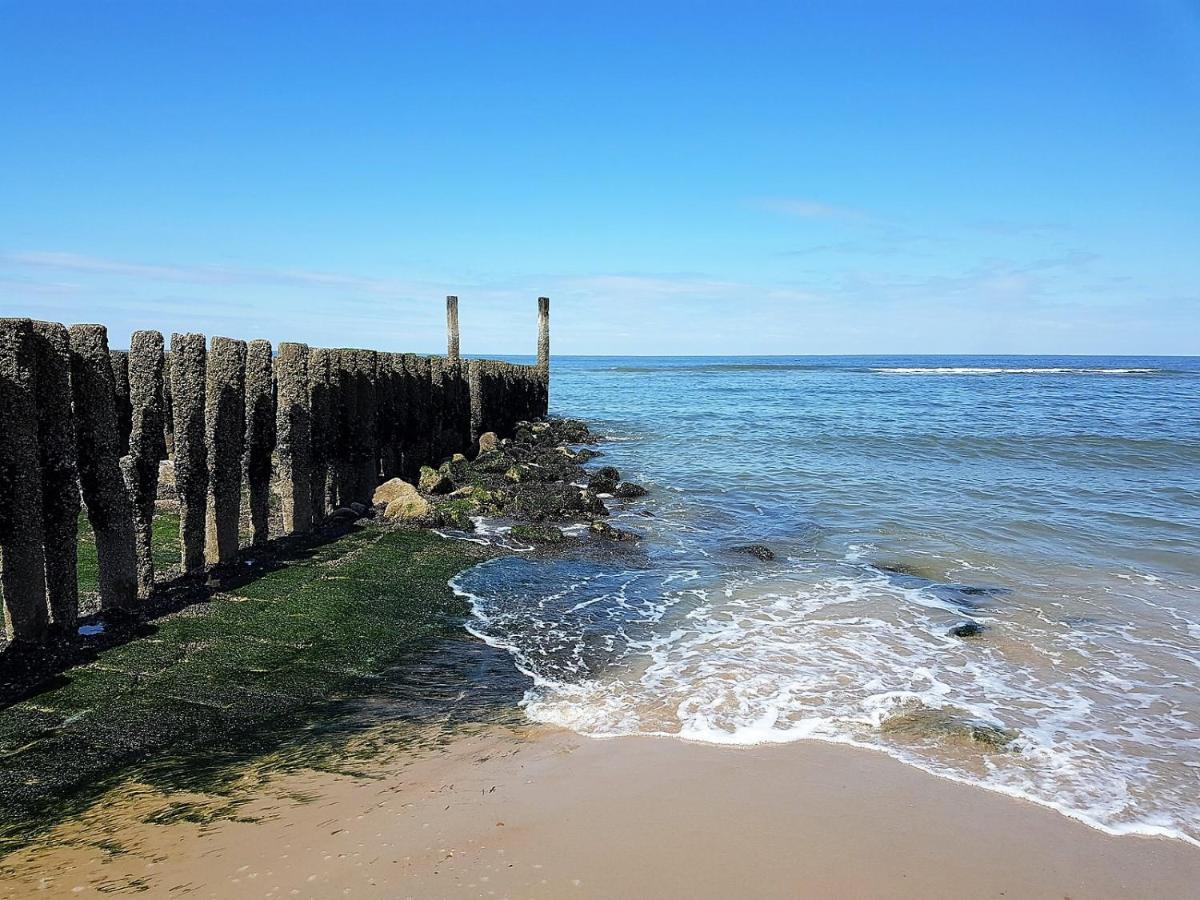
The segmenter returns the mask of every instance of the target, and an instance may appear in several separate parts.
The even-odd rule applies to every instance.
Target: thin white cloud
[[[776,196],[754,198],[751,203],[758,208],[774,213],[798,218],[836,220],[851,222],[871,222],[874,218],[859,210],[807,198]]]

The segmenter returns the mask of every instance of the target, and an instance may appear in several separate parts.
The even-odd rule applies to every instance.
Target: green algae
[[[144,636],[100,652],[91,663],[66,671],[50,689],[0,711],[0,852],[17,848],[62,819],[81,812],[112,786],[132,778],[154,790],[217,794],[242,777],[246,760],[271,758],[270,770],[331,765],[362,727],[362,719],[338,714],[339,704],[388,690],[387,673],[426,654],[440,642],[463,642],[461,623],[468,609],[446,584],[452,576],[489,553],[477,544],[449,541],[426,532],[360,529],[324,546],[302,551],[287,563],[239,579],[239,585],[149,625]],[[162,517],[162,546],[177,554],[178,517]],[[167,806],[164,819],[209,816],[209,811]]]

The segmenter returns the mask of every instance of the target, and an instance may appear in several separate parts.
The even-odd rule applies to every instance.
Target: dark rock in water
[[[637,512],[637,514],[643,517],[652,518],[656,518],[656,515],[652,511],[643,509]]]
[[[632,499],[644,496],[648,493],[646,488],[638,484],[631,482],[623,482],[617,486],[613,494],[617,499]]]
[[[541,524],[519,524],[512,527],[510,534],[514,539],[533,544],[562,544],[568,539],[561,529],[554,526]]]
[[[775,553],[767,546],[761,544],[738,545],[730,548],[731,552],[749,555],[763,561],[770,561],[776,558]]]
[[[584,422],[565,418],[557,423],[557,435],[561,440],[572,443],[582,443],[592,439],[589,428]]]
[[[924,580],[930,582],[938,582],[944,577],[943,570],[923,562],[890,561],[875,563],[873,567],[887,574],[902,576]]]
[[[575,452],[575,462],[584,463],[604,455],[602,452],[589,448],[585,447]]]
[[[592,521],[589,531],[592,535],[596,537],[619,542],[630,541],[636,541],[640,539],[638,535],[615,527],[604,521]]]
[[[980,623],[970,620],[958,623],[949,629],[949,635],[961,638],[966,638],[977,637],[983,634],[984,628]]]
[[[614,493],[620,480],[620,473],[616,468],[609,466],[604,466],[590,473],[588,485],[590,489],[597,493]]]
[[[599,497],[591,488],[580,490],[582,507],[583,511],[591,515],[598,516],[605,516],[609,515],[609,511],[603,502]]]

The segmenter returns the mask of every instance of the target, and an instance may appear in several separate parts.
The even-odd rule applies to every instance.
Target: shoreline
[[[587,738],[556,728],[488,726],[380,764],[278,774],[232,817],[203,821],[150,822],[136,796],[107,806],[106,814],[122,821],[123,852],[111,856],[76,841],[87,820],[60,825],[48,846],[17,851],[4,865],[17,874],[4,897],[37,890],[48,896],[87,896],[115,890],[141,890],[201,897],[350,896],[731,896],[753,884],[755,896],[1034,897],[1188,897],[1200,877],[1200,851],[1168,838],[1108,835],[1040,806],[923,772],[884,755],[815,741],[731,749],[657,737]]]

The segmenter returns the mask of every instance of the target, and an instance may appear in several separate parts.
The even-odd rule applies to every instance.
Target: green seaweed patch
[[[1001,751],[1010,749],[1019,732],[974,719],[952,710],[917,706],[895,713],[880,724],[880,732],[906,738],[921,739],[950,740],[980,745],[990,751]]]
[[[64,818],[82,812],[104,792],[131,777],[156,789],[219,793],[246,761],[288,747],[285,758],[311,765],[355,730],[348,725],[322,731],[313,726],[329,717],[332,704],[371,694],[384,674],[449,637],[460,635],[467,604],[446,585],[452,576],[490,552],[476,544],[445,540],[428,532],[363,529],[238,586],[237,593],[216,593],[209,602],[152,623],[148,635],[99,653],[92,663],[65,672],[53,687],[0,713],[0,852],[16,849]]]

